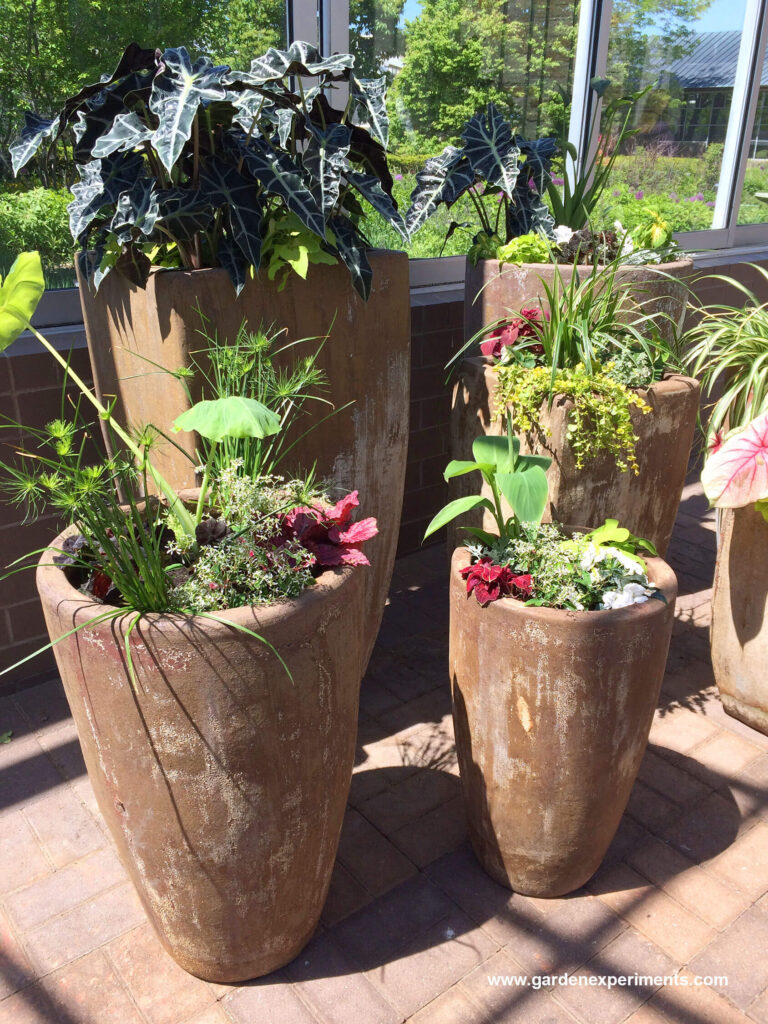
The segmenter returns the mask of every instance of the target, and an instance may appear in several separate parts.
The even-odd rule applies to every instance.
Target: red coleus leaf
[[[512,591],[513,582],[515,578],[508,566],[501,566],[493,563],[489,557],[485,556],[475,563],[461,570],[461,575],[467,582],[467,592],[468,596],[474,593],[479,603],[483,606],[504,596],[508,596]]]
[[[531,574],[524,574],[522,575],[514,576],[511,581],[511,587],[526,599],[532,596],[533,588],[533,580]]]
[[[480,346],[482,354],[488,357],[496,359],[501,357],[503,348],[514,346],[519,340],[537,337],[540,333],[540,326],[545,320],[549,320],[549,313],[538,307],[528,307],[521,310],[521,315],[512,319],[493,330],[487,340],[483,341]],[[539,354],[544,352],[543,346],[535,345],[530,348],[534,353]]]
[[[351,522],[352,511],[359,505],[358,492],[354,491],[339,500],[334,506],[329,507],[316,503],[309,507],[302,507],[292,510],[283,517],[281,533],[283,542],[292,539],[298,540],[314,557],[316,564],[319,568],[347,565],[370,565],[369,560],[359,549],[359,545],[377,534],[378,530],[375,518],[370,517],[355,523]]]
[[[370,539],[378,534],[378,530],[376,518],[370,517],[352,524],[346,529],[340,532],[336,529],[329,530],[329,539],[332,539],[334,543],[349,544],[358,544]]]

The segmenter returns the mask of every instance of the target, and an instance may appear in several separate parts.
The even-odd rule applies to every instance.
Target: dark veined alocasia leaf
[[[0,353],[9,347],[26,328],[36,309],[45,287],[41,261],[38,252],[23,252],[17,257],[5,278],[0,280]]]
[[[351,162],[361,166],[366,172],[374,174],[379,178],[385,191],[392,193],[393,180],[388,167],[386,149],[364,129],[356,125],[350,125],[352,134],[348,157]],[[333,108],[323,94],[318,94],[314,99],[309,109],[312,123],[324,127],[330,124],[342,123],[344,121],[343,112]]]
[[[272,147],[261,137],[252,138],[247,144],[241,133],[229,132],[226,137],[228,149],[243,159],[243,166],[268,191],[282,198],[289,209],[297,215],[309,230],[324,238],[325,224],[322,212],[316,200],[302,179],[301,170],[288,154]]]
[[[170,173],[191,133],[194,119],[200,104],[224,99],[227,95],[222,80],[230,70],[228,66],[214,66],[208,58],[200,57],[193,64],[185,47],[168,48],[163,52],[158,71],[154,78],[149,104],[151,110],[160,121],[153,137],[153,145],[164,167]]]
[[[354,288],[363,299],[367,300],[370,294],[372,279],[372,270],[366,254],[366,246],[353,224],[346,216],[336,216],[329,221],[329,228],[334,237],[335,248],[351,275]]]
[[[58,118],[50,120],[42,117],[35,113],[27,111],[24,115],[24,123],[20,136],[9,148],[11,155],[14,174],[18,173],[36,153],[45,139],[52,136],[58,125]]]
[[[447,146],[440,154],[427,160],[421,171],[417,173],[416,185],[411,195],[411,203],[405,219],[407,232],[411,235],[421,227],[442,202],[451,205],[475,182],[475,175],[468,160],[460,150],[453,146]]]
[[[126,245],[134,239],[137,233],[148,238],[153,233],[160,211],[154,179],[143,177],[137,179],[129,189],[121,193],[117,198],[115,212],[109,225],[109,229],[121,245]]]
[[[408,233],[402,216],[393,197],[385,192],[376,176],[353,171],[346,174],[347,180],[374,209],[382,215],[387,222],[396,229],[406,242],[408,241]]]
[[[485,111],[476,113],[467,121],[462,132],[462,139],[464,143],[464,152],[475,175],[492,185],[499,187],[508,198],[512,198],[519,171],[518,159],[520,152],[514,141],[510,126],[493,103],[489,103]]]
[[[136,72],[103,89],[91,98],[77,111],[74,124],[75,144],[73,148],[74,162],[81,164],[86,163],[94,157],[93,150],[100,139],[110,131],[116,118],[121,114],[129,112],[132,104],[140,105],[149,99],[152,77],[149,72]]]
[[[109,130],[97,139],[92,148],[92,154],[94,158],[100,158],[108,156],[115,152],[124,152],[135,148],[152,137],[153,131],[146,126],[139,116],[133,110],[126,113],[119,114],[115,117]]]
[[[212,157],[202,162],[200,170],[200,193],[215,207],[225,206],[227,210],[228,234],[238,247],[247,263],[258,269],[261,258],[263,218],[263,207],[256,183],[238,172],[231,164],[219,157]]]
[[[133,244],[129,243],[122,251],[114,264],[114,268],[131,283],[143,289],[148,281],[151,270],[151,262],[148,256]]]
[[[512,238],[531,232],[538,232],[553,240],[554,236],[555,221],[547,205],[543,200],[537,189],[526,180],[518,182],[513,201],[508,208],[506,222],[507,237]]]
[[[197,189],[174,188],[157,191],[159,213],[155,225],[178,241],[188,241],[197,233],[208,229],[213,221],[213,208],[210,201]]]
[[[327,58],[322,58],[316,46],[300,41],[295,41],[285,50],[271,48],[262,56],[252,61],[249,73],[242,74],[242,81],[257,83],[264,83],[277,80],[289,75],[308,76],[326,76],[330,79],[347,77],[354,64],[354,57],[350,54],[335,54]]]
[[[60,132],[72,120],[76,112],[90,99],[118,81],[137,72],[155,72],[160,51],[152,49],[144,49],[133,41],[128,46],[121,57],[114,72],[105,80],[85,86],[76,94],[67,100],[60,114]],[[149,77],[144,80],[150,81]]]
[[[351,141],[351,130],[347,125],[335,124],[323,129],[309,122],[310,136],[309,141],[302,155],[302,163],[311,183],[310,189],[324,217],[328,217],[338,201],[341,182]]]
[[[350,101],[352,113],[358,119],[358,123],[366,125],[374,139],[386,148],[388,144],[389,130],[389,119],[386,109],[386,101],[387,81],[386,76],[375,79],[361,79],[352,73],[350,77]]]
[[[219,442],[226,438],[263,438],[276,434],[281,429],[281,420],[273,411],[263,404],[254,399],[241,396],[229,396],[217,399],[200,401],[179,416],[174,422],[174,431],[194,431],[209,440]]]
[[[542,195],[549,180],[552,160],[558,151],[559,145],[556,138],[550,137],[534,140],[526,140],[516,136],[515,141],[525,159],[521,172],[528,180],[532,179]]]
[[[227,227],[219,240],[217,252],[220,265],[228,273],[238,296],[241,292],[247,280],[249,268],[248,262],[244,257],[240,248],[233,238],[227,225]]]
[[[109,157],[91,161],[84,166],[79,167],[80,181],[72,186],[73,201],[68,206],[70,228],[73,238],[82,243],[89,227],[104,206],[115,203],[121,193],[132,188],[136,179],[143,175],[144,165],[141,155],[130,153],[126,154],[116,153]]]

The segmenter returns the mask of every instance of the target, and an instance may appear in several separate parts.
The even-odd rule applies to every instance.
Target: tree
[[[350,51],[354,54],[356,71],[364,77],[379,77],[382,73],[382,63],[388,58],[402,55],[404,48],[404,35],[400,22],[405,0],[350,0],[349,6],[350,28]]]

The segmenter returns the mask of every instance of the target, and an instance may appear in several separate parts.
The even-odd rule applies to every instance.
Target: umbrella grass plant
[[[212,611],[297,596],[325,566],[368,564],[358,545],[376,533],[374,520],[353,524],[350,518],[357,501],[356,491],[332,507],[310,482],[239,474],[243,459],[228,459],[232,444],[247,439],[263,440],[278,434],[284,425],[278,412],[249,395],[229,394],[199,401],[177,419],[173,429],[195,431],[205,444],[201,494],[188,508],[152,464],[152,449],[159,435],[152,427],[133,437],[113,418],[112,408],[102,404],[69,364],[30,323],[44,286],[39,254],[23,253],[0,285],[0,352],[25,330],[29,330],[59,363],[77,390],[75,400],[62,400],[62,416],[39,430],[25,431],[30,440],[17,447],[14,461],[0,463],[0,484],[13,502],[34,513],[43,506],[61,515],[72,527],[61,549],[46,548],[30,554],[38,556],[48,552],[74,585],[104,607],[103,614],[53,640],[54,644],[82,628],[127,614],[132,617],[125,634],[125,653],[131,679],[135,683],[129,640],[141,617],[148,612],[186,612],[224,622]],[[102,422],[117,454],[93,460],[93,446],[100,443]],[[9,567],[8,576],[34,566],[23,559]],[[226,620],[232,626],[258,639],[264,639],[246,627]],[[149,496],[150,480],[162,497]],[[84,415],[89,406],[96,410],[96,418]],[[18,429],[19,425],[7,420],[6,427]],[[34,654],[3,671],[13,670]]]

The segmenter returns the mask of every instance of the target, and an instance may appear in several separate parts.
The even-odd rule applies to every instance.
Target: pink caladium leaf
[[[701,478],[704,491],[712,505],[723,508],[739,508],[768,498],[768,413],[764,413],[752,421],[746,428],[731,435],[707,458]]]

